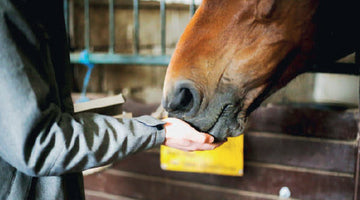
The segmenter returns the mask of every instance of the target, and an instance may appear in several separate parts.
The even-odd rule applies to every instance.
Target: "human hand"
[[[185,151],[193,151],[210,150],[214,149],[223,143],[214,143],[214,138],[210,135],[205,133],[199,132],[185,122],[179,119],[173,118],[167,118],[162,120],[166,122],[164,126],[165,130],[165,140],[163,145],[179,149]]]

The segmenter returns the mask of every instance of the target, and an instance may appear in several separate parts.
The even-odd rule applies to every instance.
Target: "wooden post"
[[[360,124],[360,120],[358,123],[358,131],[356,140],[357,140],[356,162],[355,170],[354,175],[354,200],[358,200],[359,194],[359,171],[360,165],[359,167],[360,161]],[[358,70],[360,71],[359,65],[360,57],[360,51],[356,51],[355,56],[355,63],[357,67],[358,65]],[[359,83],[359,97],[360,95],[360,81]],[[359,110],[359,115],[360,113],[360,108]]]

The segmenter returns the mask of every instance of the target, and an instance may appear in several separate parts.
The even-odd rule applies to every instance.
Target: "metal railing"
[[[132,54],[121,54],[115,52],[115,31],[114,0],[108,0],[109,8],[109,45],[107,53],[101,52],[92,52],[90,49],[90,19],[89,8],[90,4],[89,0],[84,0],[84,40],[86,55],[86,63],[101,64],[119,64],[142,65],[153,65],[168,66],[171,55],[166,55],[166,0],[160,0],[160,19],[161,27],[160,31],[161,37],[161,55],[143,55],[139,54],[140,49],[139,44],[140,39],[139,36],[139,0],[133,0],[133,13],[134,23],[133,40],[134,50]],[[331,73],[348,74],[359,75],[360,73],[358,66],[359,65],[343,63],[333,63],[329,64],[315,65],[310,68],[309,72]],[[84,56],[79,52],[71,52],[70,57],[71,64],[84,64]],[[67,32],[69,32],[69,13],[68,0],[64,0],[64,12]],[[190,0],[189,11],[190,17],[194,14],[196,9],[195,0]]]
[[[121,54],[115,52],[115,29],[114,0],[108,0],[109,8],[109,41],[108,52],[92,52],[90,49],[90,19],[89,8],[90,4],[89,0],[84,0],[84,40],[86,55],[86,62],[94,64],[113,64],[148,65],[153,65],[168,66],[171,55],[166,55],[166,4],[165,0],[160,0],[160,21],[161,27],[160,31],[161,37],[161,55],[141,55],[139,45],[140,38],[139,37],[139,0],[133,0],[133,14],[134,22],[133,41],[134,49],[132,54]],[[71,64],[84,64],[84,57],[81,52],[71,52],[70,57]],[[69,0],[64,0],[64,11],[66,28],[69,33]],[[195,0],[191,0],[189,8],[190,17],[194,14],[196,7]]]

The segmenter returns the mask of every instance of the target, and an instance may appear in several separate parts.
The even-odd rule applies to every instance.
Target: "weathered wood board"
[[[160,167],[158,149],[137,154],[119,162],[110,169],[102,173],[85,176],[85,186],[88,199],[152,199],[156,200],[169,199],[211,199],[257,199],[278,199],[279,191],[283,186],[290,188],[292,199],[325,200],[343,200],[352,199],[354,194],[354,175],[357,149],[356,140],[358,113],[353,111],[345,110],[333,110],[318,108],[302,108],[295,106],[274,106],[270,107],[262,107],[256,111],[249,120],[250,124],[245,135],[245,164],[243,177],[235,177],[205,174],[162,171]]]

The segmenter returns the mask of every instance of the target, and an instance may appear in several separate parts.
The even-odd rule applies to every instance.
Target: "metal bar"
[[[161,24],[161,54],[164,55],[166,54],[166,9],[165,0],[161,0],[160,5]]]
[[[308,71],[308,72],[319,73],[332,73],[341,74],[356,75],[360,75],[360,73],[359,68],[357,64],[347,63],[332,63],[330,64],[325,64],[321,65],[317,64],[318,65],[313,65]]]
[[[84,39],[85,45],[85,49],[88,50],[90,49],[90,27],[89,10],[89,0],[84,0],[84,9],[85,25],[85,30],[84,35],[85,35]]]
[[[90,100],[86,97],[86,95],[87,89],[89,81],[90,81],[92,69],[93,69],[92,67],[90,68],[88,67],[86,74],[84,78],[82,90],[80,99],[76,102],[85,102]]]
[[[134,25],[134,37],[133,41],[134,47],[134,52],[135,54],[139,54],[139,1],[137,0],[133,0],[133,9]]]
[[[195,6],[196,8],[195,4],[195,0],[191,0],[193,1],[190,3],[189,14],[190,12],[190,17],[191,19],[194,14],[195,12]]]
[[[114,0],[109,0],[109,53],[114,53],[115,43],[115,32],[114,28],[115,24],[114,15]]]
[[[88,53],[89,57],[89,62],[95,64],[124,64],[145,65],[151,65],[166,66],[169,64],[171,56],[170,55],[154,56],[129,55],[120,54],[98,53]],[[82,63],[81,60],[80,53],[71,53],[70,55],[70,59],[71,63],[75,64],[76,63]]]

